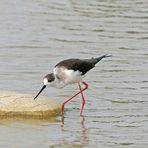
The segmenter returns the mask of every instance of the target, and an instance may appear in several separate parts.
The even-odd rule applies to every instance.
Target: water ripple
[[[0,88],[3,90],[13,90],[35,94],[42,84],[42,78],[46,73],[51,72],[55,64],[61,60],[68,58],[77,57],[81,58],[96,57],[105,54],[113,54],[111,58],[105,59],[98,63],[94,69],[88,73],[85,79],[89,84],[89,89],[85,91],[86,103],[84,110],[84,118],[79,117],[80,106],[81,100],[80,96],[66,106],[66,112],[64,122],[61,123],[61,119],[53,121],[40,121],[40,124],[34,123],[25,123],[17,119],[10,123],[1,121],[1,144],[4,147],[38,147],[99,147],[103,148],[110,147],[145,147],[148,145],[147,141],[148,123],[147,116],[148,118],[148,103],[147,99],[148,93],[148,81],[147,77],[148,73],[148,52],[147,48],[148,30],[148,17],[147,0],[127,0],[110,1],[98,0],[83,0],[79,1],[71,0],[64,0],[60,1],[56,0],[43,0],[30,1],[6,0],[0,2],[0,38],[0,71],[1,79]],[[61,103],[79,89],[75,86],[68,86],[64,90],[50,89],[46,90],[43,94],[56,99]]]

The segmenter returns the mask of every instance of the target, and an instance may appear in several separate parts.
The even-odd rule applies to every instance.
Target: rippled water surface
[[[114,56],[103,60],[92,70],[88,74],[84,80],[89,83],[89,89],[85,92],[86,102],[84,113],[84,117],[79,117],[79,109],[81,101],[80,96],[66,106],[66,114],[63,122],[60,117],[47,120],[33,120],[11,119],[0,119],[0,147],[7,148],[24,148],[65,147],[74,148],[83,147],[87,148],[92,147],[98,147],[105,148],[109,147],[122,148],[126,147],[146,148],[148,144],[148,0],[91,0],[32,0],[6,0],[0,2],[0,90],[12,90],[25,93],[36,94],[42,85],[42,77],[50,71],[51,72],[54,65],[62,59],[74,57],[83,58],[96,57],[105,54],[111,54]],[[77,85],[73,85],[60,90],[52,88],[46,90],[41,94],[55,99],[61,103],[77,91],[78,91]]]

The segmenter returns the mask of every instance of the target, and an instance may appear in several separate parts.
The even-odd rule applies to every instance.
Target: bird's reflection
[[[87,145],[88,141],[88,129],[86,128],[85,121],[85,117],[84,116],[80,116],[80,123],[82,131],[81,129],[81,135],[78,136],[80,143],[81,141],[81,146]],[[61,127],[62,131],[65,131],[63,132],[67,131],[65,123],[65,117],[63,116],[61,116]]]
[[[61,127],[64,128],[64,118],[65,118],[63,114],[61,117]]]
[[[84,116],[80,116],[81,124],[83,129],[86,129],[85,122],[85,117]]]
[[[85,122],[85,118],[82,114],[80,117],[80,122],[83,129],[86,129]],[[65,119],[64,115],[63,114],[61,117],[61,126],[63,129],[64,126],[65,121],[64,123]]]

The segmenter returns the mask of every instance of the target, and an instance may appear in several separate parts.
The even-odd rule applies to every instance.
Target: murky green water
[[[0,1],[0,90],[11,90],[36,94],[42,85],[42,78],[46,73],[51,72],[54,65],[61,60],[66,58],[77,57],[81,58],[96,57],[105,54],[112,54],[113,57],[103,60],[90,72],[84,80],[89,83],[89,90],[85,91],[86,103],[84,113],[84,118],[79,118],[79,108],[81,100],[79,97],[65,107],[67,109],[63,123],[60,116],[54,119],[33,121],[18,119],[0,119],[0,147],[7,148],[24,148],[65,147],[74,148],[83,147],[87,148],[92,147],[99,147],[104,148],[108,147],[123,148],[146,148],[148,144],[148,50],[148,4],[147,0],[107,0],[103,1],[99,0],[83,0],[79,1],[71,0],[32,0],[12,0]],[[60,90],[49,88],[42,94],[55,99],[59,102],[63,102],[78,90],[77,84]]]

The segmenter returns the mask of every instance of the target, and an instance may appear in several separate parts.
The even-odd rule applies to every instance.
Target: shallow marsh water
[[[99,0],[83,1],[65,0],[61,1],[55,0],[25,0],[6,0],[0,2],[0,90],[11,90],[26,93],[36,94],[42,85],[42,77],[50,71],[51,72],[54,65],[61,60],[72,57],[85,58],[94,57],[106,54],[111,54],[114,56],[100,61],[94,69],[88,73],[84,80],[89,83],[89,89],[85,91],[86,103],[84,113],[84,117],[79,117],[79,108],[81,100],[79,96],[72,102],[66,105],[66,111],[64,121],[59,117],[54,118],[47,120],[42,120],[4,119],[0,119],[0,147],[22,148],[65,147],[99,147],[104,148],[109,147],[122,148],[126,147],[146,148],[148,144],[148,8],[148,4],[147,0],[127,0],[107,0],[103,1]],[[60,102],[62,102],[78,90],[77,85],[73,85],[60,90],[50,88],[46,89],[42,95],[48,96]]]

